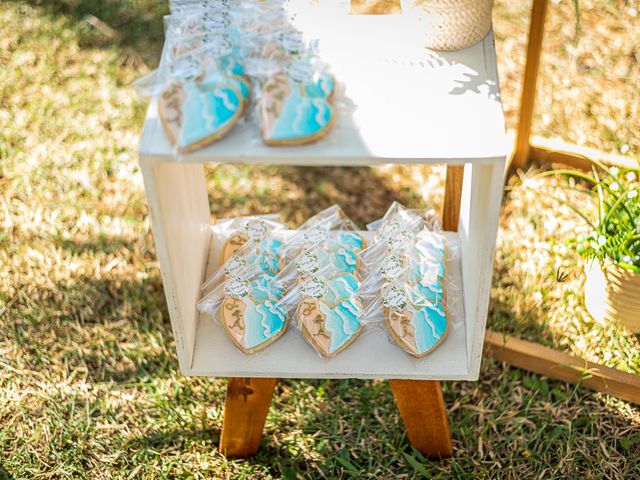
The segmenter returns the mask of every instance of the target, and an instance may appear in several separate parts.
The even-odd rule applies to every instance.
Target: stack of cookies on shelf
[[[275,146],[308,144],[325,136],[333,126],[335,119],[335,80],[317,55],[317,42],[303,36],[293,25],[282,0],[251,0],[243,2],[232,2],[228,0],[171,2],[171,14],[165,17],[166,42],[159,69],[134,83],[140,95],[156,97],[159,118],[177,157],[199,149],[222,139],[238,125],[243,124],[255,132],[256,141]]]
[[[332,358],[347,348],[364,333],[375,335],[385,334],[406,352],[416,357],[424,356],[440,344],[447,333],[447,317],[445,287],[446,242],[443,236],[432,231],[420,215],[394,203],[385,216],[370,226],[371,232],[361,232],[337,205],[324,210],[307,221],[296,230],[288,230],[285,225],[268,216],[243,217],[219,222],[214,228],[224,240],[220,253],[220,266],[203,285],[204,296],[197,307],[220,323],[233,343],[246,354],[254,353],[270,345],[283,335],[290,323],[323,358]]]

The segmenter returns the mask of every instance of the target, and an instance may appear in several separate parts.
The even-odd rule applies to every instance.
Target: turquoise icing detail
[[[248,300],[246,303],[247,308],[244,313],[244,321],[245,327],[243,340],[243,344],[246,349],[252,349],[264,343],[274,337],[284,328],[286,320],[286,312],[283,306],[272,301],[267,301],[259,303],[254,303]]]
[[[444,310],[439,304],[435,304],[416,309],[411,304],[408,308],[412,313],[411,322],[415,330],[415,338],[418,354],[424,353],[433,347],[443,336],[446,330],[446,315]]]
[[[278,256],[281,254],[282,246],[283,246],[282,242],[276,239],[270,238],[264,238],[260,243],[258,247],[260,249],[265,253],[271,255]]]
[[[280,270],[281,262],[279,258],[270,254],[255,250],[251,254],[247,255],[246,260],[251,264],[258,265],[263,272],[267,272],[276,273]]]
[[[346,248],[342,248],[328,252],[320,249],[317,253],[319,257],[320,263],[326,265],[330,263],[334,265],[339,273],[340,272],[355,274],[358,270],[358,257],[356,253]]]
[[[364,241],[361,235],[356,232],[351,232],[343,231],[334,236],[330,236],[328,240],[328,245],[330,249],[335,249],[343,247],[348,248],[356,252],[361,251],[364,245]]]
[[[279,300],[282,296],[283,292],[283,288],[281,284],[272,280],[276,276],[271,273],[264,273],[251,281],[251,296],[256,302],[261,303],[270,299],[273,300]]]
[[[313,97],[309,97],[302,94],[303,87],[292,80],[289,80],[291,91],[287,98],[285,99],[284,106],[271,130],[268,134],[269,140],[283,141],[308,138],[322,131],[331,121],[333,114],[333,107],[323,98]]]
[[[416,285],[408,287],[407,292],[412,303],[416,305],[424,305],[426,301],[433,303],[437,303],[442,301],[444,292],[440,283],[424,283],[418,282]]]
[[[243,66],[240,60],[233,55],[226,55],[228,56],[221,57],[219,61],[219,66],[227,75],[231,75],[241,77],[245,76],[245,71]]]
[[[235,117],[240,107],[240,98],[234,89],[224,85],[219,85],[211,89],[202,89],[194,83],[185,83],[184,87],[186,98],[182,108],[182,123],[180,133],[179,145],[190,145],[209,137],[224,129]]]
[[[436,261],[442,262],[445,257],[445,247],[444,238],[440,236],[431,235],[420,237],[416,243],[415,249],[420,257],[426,256]]]
[[[356,293],[359,287],[359,281],[351,274],[345,273],[327,280],[328,291],[326,295],[324,296],[323,301],[330,305],[334,305],[340,302],[350,298]]]
[[[333,76],[325,73],[321,74],[317,81],[306,84],[303,86],[305,94],[309,97],[320,98],[327,98],[334,92],[335,82]]]
[[[331,338],[329,346],[329,353],[333,353],[337,351],[359,332],[361,325],[359,318],[361,311],[359,307],[350,299],[342,302],[333,308],[330,308],[320,301],[320,310],[324,317],[324,324],[325,328],[329,333]]]
[[[244,100],[248,99],[250,95],[250,90],[248,82],[242,77],[242,73],[238,74],[232,73],[235,71],[244,71],[241,64],[238,64],[240,68],[234,67],[234,64],[228,64],[228,70],[224,67],[218,68],[212,67],[208,68],[200,84],[203,88],[207,89],[230,85],[237,89],[241,94]],[[230,57],[222,57],[222,60],[232,58]]]
[[[445,267],[443,261],[436,261],[424,260],[421,262],[411,259],[411,270],[410,281],[413,283],[424,280],[427,277],[434,277],[441,281],[444,277],[445,271]]]

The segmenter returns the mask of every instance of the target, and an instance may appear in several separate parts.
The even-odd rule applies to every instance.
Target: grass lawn
[[[410,448],[387,384],[379,381],[282,381],[278,385],[259,455],[249,460],[228,460],[217,451],[225,389],[224,379],[184,378],[179,374],[135,151],[146,107],[128,85],[155,66],[162,43],[162,18],[168,2],[147,0],[44,0],[0,3],[0,479],[299,478],[640,478],[640,410],[636,406],[485,359],[479,382],[444,382],[444,388],[453,430],[455,458],[430,463]],[[640,338],[616,327],[594,324],[583,307],[581,261],[564,243],[581,232],[581,226],[571,212],[527,190],[514,178],[503,209],[489,326],[561,348],[588,359],[640,374]],[[640,49],[638,1],[582,1],[578,42],[572,2],[551,2],[535,133],[637,157],[640,152]],[[324,206],[340,202],[355,221],[363,223],[380,217],[393,199],[415,207],[438,207],[442,198],[443,172],[440,168],[392,167],[343,169],[212,167],[208,175],[213,216],[280,211],[292,226]],[[495,9],[495,24],[503,98],[509,126],[515,125],[530,2],[500,0]],[[540,188],[559,190],[555,179],[546,179]]]

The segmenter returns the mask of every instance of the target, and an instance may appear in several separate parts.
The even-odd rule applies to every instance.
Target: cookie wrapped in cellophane
[[[446,278],[446,267],[448,263],[448,242],[442,233],[430,230],[424,218],[398,204],[394,204],[385,217],[377,222],[372,241],[365,251],[361,252],[364,265],[362,282],[359,293],[362,301],[366,307],[365,317],[368,323],[383,325],[392,340],[407,353],[419,358],[433,351],[445,338],[451,324],[450,307],[447,291],[458,291],[459,287]],[[456,310],[462,307],[455,305]]]
[[[353,256],[358,255],[366,246],[366,241],[358,227],[344,212],[339,205],[333,205],[310,218],[299,227],[293,236],[289,238],[285,247],[285,255],[289,261],[303,250],[316,248],[323,249],[327,252],[343,249],[349,250]]]
[[[202,287],[203,292],[216,286],[223,280],[233,277],[245,279],[262,272],[273,277],[278,274],[284,264],[282,259],[283,251],[284,233],[287,226],[279,221],[280,216],[276,214],[266,215],[246,216],[220,220],[213,227],[214,241],[219,249],[219,267],[207,277]]]
[[[357,295],[358,281],[352,274],[336,271],[331,267],[301,278],[294,286],[290,288],[280,303],[287,311],[310,346],[323,357],[328,358],[334,357],[344,350],[356,340],[362,331],[362,305]]]
[[[227,279],[203,297],[198,304],[199,311],[206,313],[221,324],[230,340],[244,353],[249,354],[257,352],[267,347],[283,335],[287,326],[287,311],[280,302],[283,294],[283,288],[275,281],[271,275],[261,273],[249,278],[232,277]]]

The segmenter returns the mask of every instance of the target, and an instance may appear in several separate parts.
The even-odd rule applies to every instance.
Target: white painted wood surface
[[[166,297],[181,370],[188,369],[191,365],[196,332],[198,311],[194,307],[200,296],[200,286],[204,278],[209,249],[210,236],[210,213],[205,183],[204,166],[195,164],[156,164],[145,162],[141,158],[142,170],[158,259],[160,264]]]
[[[253,355],[245,355],[236,348],[227,336],[222,325],[205,314],[200,315],[192,367],[184,370],[184,374],[229,377],[325,378],[405,378],[428,379],[467,379],[469,375],[461,273],[459,247],[454,247],[450,252],[446,270],[448,317],[449,323],[447,337],[434,352],[422,359],[417,359],[407,354],[391,341],[381,323],[367,327],[351,345],[333,359],[325,359],[318,355],[295,327],[291,318],[286,334],[264,350]],[[213,232],[207,277],[219,267],[220,251],[226,239]],[[457,234],[446,233],[451,245],[457,245]]]
[[[208,147],[186,156],[186,161],[204,163],[257,163],[311,165],[369,165],[381,163],[396,163],[481,162],[503,157],[507,149],[504,132],[504,123],[497,80],[494,39],[491,33],[481,42],[467,49],[453,52],[433,52],[422,47],[420,30],[408,15],[348,15],[348,2],[337,0],[323,0],[311,6],[307,0],[294,1],[292,8],[297,12],[295,25],[309,37],[320,39],[320,53],[341,85],[342,99],[338,104],[338,123],[329,136],[312,145],[301,147],[268,147],[261,142],[255,122],[236,126],[225,138]],[[171,149],[158,118],[156,104],[151,104],[141,144],[141,153],[161,161],[173,161]]]

